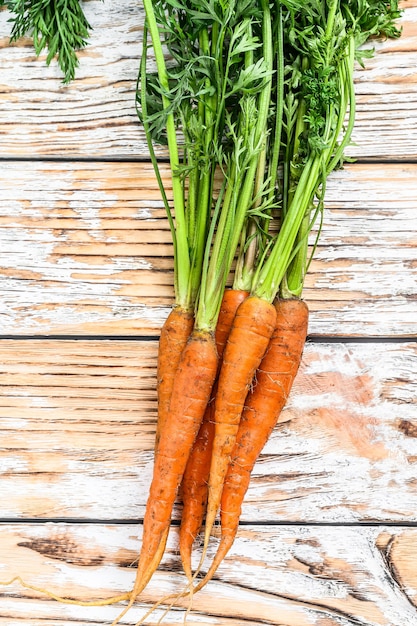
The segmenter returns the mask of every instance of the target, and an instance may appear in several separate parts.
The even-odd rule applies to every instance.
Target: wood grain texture
[[[411,146],[407,147],[410,138],[415,137],[417,122],[412,111],[417,111],[417,67],[416,63],[417,37],[417,1],[399,2],[403,9],[403,16],[401,20],[402,38],[371,43],[376,53],[374,58],[365,61],[365,68],[357,68],[355,75],[355,89],[357,96],[357,115],[352,141],[354,145],[348,148],[347,153],[361,159],[375,159],[408,160],[415,159],[415,153]],[[405,60],[410,57],[410,64]]]
[[[89,47],[81,53],[77,81],[65,88],[55,62],[45,68],[44,57],[36,61],[29,38],[8,46],[7,11],[0,11],[0,363],[0,582],[20,573],[28,582],[88,600],[130,590],[141,540],[141,524],[151,476],[156,415],[155,371],[157,343],[142,336],[157,334],[172,302],[172,250],[167,222],[133,104],[143,22],[142,4],[132,0],[88,0],[83,4],[94,29]],[[334,336],[338,343],[309,342],[288,406],[256,466],[243,509],[242,522],[235,545],[212,583],[195,600],[188,626],[415,626],[417,622],[417,480],[417,343],[405,339],[417,335],[416,277],[417,119],[417,0],[406,0],[402,23],[404,30],[401,39],[374,43],[378,55],[355,73],[358,115],[350,154],[363,161],[334,174],[329,182],[324,227],[304,293],[311,311],[309,335]],[[0,588],[0,626],[109,626],[121,607],[85,608],[61,605],[16,584]],[[183,587],[175,525],[161,568],[141,601],[122,623],[135,624],[154,600]],[[393,336],[399,343],[343,343],[343,335],[358,338]],[[23,335],[47,335],[74,334],[75,340],[23,339]],[[163,619],[166,624],[183,624],[184,611],[178,608]],[[181,512],[180,496],[173,516],[177,522]],[[156,625],[160,612],[146,623]],[[209,556],[214,555],[217,528]],[[116,338],[131,334],[131,341]]]
[[[101,341],[4,341],[0,341],[0,439],[7,444],[0,449],[0,463],[3,518],[64,518],[128,520],[142,517],[151,478],[156,415],[155,371],[157,342]],[[310,343],[306,347],[302,366],[280,424],[275,430],[255,468],[242,515],[244,521],[344,522],[366,521],[417,522],[416,464],[417,460],[417,343],[391,344],[338,344]]]
[[[417,622],[414,558],[417,554],[417,529],[378,526],[341,528],[328,526],[318,527],[249,525],[241,527],[234,545],[212,582],[195,597],[189,625],[206,624],[228,626],[266,624],[281,626],[411,626]],[[141,532],[138,526],[61,524],[7,525],[0,527],[1,580],[20,574],[31,585],[46,586],[58,594],[85,599],[102,598],[123,592],[133,586],[134,564],[140,545]],[[58,604],[16,584],[2,588],[0,615],[6,625],[7,617],[17,618],[16,625],[31,624],[35,615],[40,626],[50,619],[55,624],[109,624],[121,607],[86,608]],[[162,564],[138,604],[121,623],[134,625],[153,601],[183,588],[185,579],[180,570],[176,529],[172,529]],[[163,624],[181,623],[184,611],[178,609],[169,613]],[[162,612],[146,623],[155,625]],[[209,559],[216,543],[214,537]]]
[[[107,157],[135,157],[146,153],[144,133],[140,130],[135,109],[135,86],[139,63],[142,27],[144,18],[142,4],[133,0],[115,0],[103,2],[99,0],[91,0],[83,4],[86,16],[94,28],[91,34],[89,47],[79,53],[80,65],[77,71],[77,80],[67,86],[62,84],[62,75],[56,63],[52,63],[49,68],[45,66],[45,54],[37,60],[30,39],[24,39],[10,46],[9,42],[10,24],[6,23],[9,16],[7,11],[0,12],[0,73],[2,116],[0,127],[2,138],[2,157],[24,156],[33,157],[45,156],[89,158],[93,155]]]
[[[134,0],[114,0],[104,3],[99,0],[91,0],[85,3],[85,12],[94,29],[88,47],[80,53],[80,65],[75,82],[66,87],[61,84],[61,76],[55,62],[48,68],[44,65],[45,55],[37,61],[30,40],[26,39],[8,47],[9,28],[7,11],[0,12],[0,75],[2,115],[0,121],[1,157],[44,156],[87,158],[136,158],[148,154],[143,131],[138,123],[134,105],[135,86],[140,56],[143,19],[142,5]],[[399,40],[376,43],[377,56],[366,63],[366,69],[357,68],[356,77],[358,106],[357,123],[349,153],[359,158],[394,159],[416,159],[417,106],[416,66],[415,57],[417,46],[417,0],[406,0],[402,19],[403,37]]]
[[[0,334],[153,334],[158,333],[173,301],[172,247],[168,225],[151,165],[142,163],[99,163],[5,162],[0,173]],[[325,218],[318,249],[308,274],[304,296],[311,309],[309,333],[326,335],[416,335],[417,248],[416,244],[417,216],[414,205],[417,194],[417,165],[360,165],[356,164],[334,173],[328,183]]]

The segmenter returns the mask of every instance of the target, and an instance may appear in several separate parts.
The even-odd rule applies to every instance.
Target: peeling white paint
[[[2,455],[0,457],[0,473],[2,472],[6,473],[13,472],[19,473],[28,471],[28,463],[20,456],[6,457]]]
[[[162,206],[162,201],[157,201],[147,200],[146,203],[149,208],[141,208],[136,211],[136,217],[148,221],[158,221],[154,217],[153,213],[151,212],[150,208],[156,209],[160,209]]]
[[[102,229],[101,222],[101,212],[103,208],[110,208],[116,205],[118,201],[117,195],[95,189],[89,188],[87,194],[85,190],[73,190],[68,205],[80,218],[88,227],[91,236],[99,241],[106,241],[106,236]],[[111,238],[107,237],[107,241],[111,243]]]
[[[2,420],[8,420],[3,422],[3,424],[7,430],[14,430],[18,431],[27,428],[28,424],[26,419],[19,419],[8,417],[6,415],[2,417]]]

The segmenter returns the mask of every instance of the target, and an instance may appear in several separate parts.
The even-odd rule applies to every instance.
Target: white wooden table
[[[139,3],[133,0],[89,1],[84,7],[95,28],[73,85],[62,86],[58,69],[36,60],[29,39],[8,47],[7,11],[0,15],[0,582],[19,575],[30,584],[48,588],[59,594],[84,599],[103,598],[132,588],[151,469],[156,414],[155,367],[158,332],[172,301],[172,253],[168,227],[133,102],[143,16]],[[377,56],[356,72],[358,116],[350,155],[357,158],[329,180],[323,231],[304,294],[312,313],[303,364],[282,419],[257,465],[244,507],[239,535],[231,552],[208,587],[196,596],[188,625],[232,626],[270,624],[278,626],[417,626],[417,288],[417,0],[405,2],[402,39],[376,43]],[[0,588],[0,626],[65,626],[110,624],[122,606],[91,608],[63,605],[16,583]],[[134,625],[153,601],[184,586],[174,523],[163,564],[139,602],[121,623]],[[182,623],[183,609],[169,612],[163,623]]]

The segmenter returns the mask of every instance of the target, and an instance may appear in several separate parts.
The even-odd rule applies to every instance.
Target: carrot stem
[[[190,260],[188,250],[188,242],[183,190],[180,178],[178,174],[180,163],[174,118],[173,113],[169,111],[170,102],[166,95],[169,91],[169,80],[158,27],[155,16],[152,0],[143,0],[147,23],[153,46],[158,74],[162,92],[162,99],[163,107],[167,111],[166,126],[173,191],[173,197],[175,213],[175,247],[176,255],[174,259],[175,266],[174,271],[175,280],[176,302],[185,308],[189,307],[189,295],[188,286],[190,271]]]

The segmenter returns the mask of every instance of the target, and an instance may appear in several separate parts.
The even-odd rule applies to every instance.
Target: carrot
[[[174,306],[161,329],[158,354],[157,375],[158,405],[158,419],[155,446],[157,447],[161,432],[169,414],[169,407],[174,380],[182,352],[191,333],[194,321],[194,317],[192,312],[179,306]]]
[[[170,89],[155,9],[162,8],[149,0],[144,0],[147,23],[152,40],[162,96],[163,116],[171,161],[174,210],[177,227],[173,228],[173,216],[166,202],[167,213],[174,238],[174,271],[176,304],[192,303],[195,313],[194,330],[182,354],[175,377],[169,409],[169,417],[161,430],[155,457],[153,478],[145,514],[142,545],[136,577],[129,603],[118,619],[125,615],[160,562],[155,556],[169,526],[173,504],[195,439],[202,421],[217,371],[217,355],[214,338],[224,288],[234,259],[246,213],[252,206],[252,191],[261,147],[266,139],[266,124],[269,112],[269,99],[273,60],[272,55],[258,66],[246,54],[241,67],[242,79],[250,72],[253,85],[250,95],[246,93],[246,82],[242,82],[242,90],[233,91],[233,101],[241,93],[237,114],[225,130],[225,102],[209,101],[207,120],[195,119],[192,127],[204,129],[204,139],[200,146],[205,150],[209,166],[200,170],[214,175],[216,163],[212,156],[223,151],[225,131],[232,139],[231,157],[222,153],[221,159],[223,180],[221,189],[213,209],[211,201],[212,179],[204,185],[204,198],[210,199],[204,212],[200,209],[199,187],[195,205],[189,193],[188,202],[184,205],[185,188],[179,184],[188,177],[177,174],[178,170],[193,172],[204,162],[201,154],[190,168],[179,166],[174,115],[179,113],[166,95]],[[236,43],[231,42],[227,72],[233,58],[234,72],[237,55],[234,47],[241,38],[246,42],[251,25],[243,21]],[[229,32],[226,18],[233,17],[233,12],[228,12],[220,32],[217,27],[213,31],[216,55],[222,35],[227,39]],[[237,149],[232,148],[237,128],[242,128],[243,135]],[[188,107],[184,113],[195,112],[199,115],[205,107]],[[197,38],[206,49],[208,31]],[[210,92],[210,85],[205,81],[204,92],[198,94],[199,99]],[[250,39],[254,52],[259,47],[256,38],[251,35]],[[146,69],[143,63],[141,69],[142,84],[146,83]],[[269,3],[262,0],[264,11],[269,17]],[[230,79],[227,73],[219,79],[227,85]],[[271,38],[270,18],[265,29]],[[189,145],[189,155],[196,154],[193,146]],[[208,48],[203,54],[207,58],[211,54]],[[183,115],[179,114],[180,127]]]
[[[220,366],[234,319],[239,306],[249,295],[249,291],[233,288],[235,289],[227,289],[224,293],[221,305],[215,333],[215,338],[217,350],[219,358],[219,364]]]
[[[206,508],[209,475],[214,434],[214,424],[213,420],[214,414],[215,385],[201,425],[183,476],[182,489],[183,509],[180,530],[179,543],[181,558],[184,570],[188,578],[192,580],[191,561],[192,545],[201,528]],[[250,294],[246,291],[235,289],[227,289],[223,296],[215,334],[216,346],[220,364],[233,321],[238,307],[243,300]]]
[[[155,456],[153,475],[143,523],[143,538],[135,582],[128,605],[118,617],[115,624],[124,616],[133,604],[137,596],[144,588],[157,568],[161,560],[170,523],[172,510],[179,486],[195,439],[208,403],[217,370],[218,358],[213,334],[198,331],[194,331],[190,337],[183,352],[177,369],[169,407],[169,418],[161,431],[158,447]]]
[[[202,561],[204,558],[210,535],[219,506],[224,480],[233,448],[246,396],[254,375],[268,346],[276,321],[276,308],[266,300],[251,296],[243,301],[236,314],[223,357],[223,361],[219,376],[215,407],[215,433],[209,479],[209,489]]]
[[[287,399],[298,370],[307,333],[308,309],[305,303],[298,299],[276,300],[275,307],[277,314],[275,327],[267,350],[258,368],[253,386],[247,395],[239,425],[235,443],[225,478],[221,499],[221,539],[213,561],[203,579],[194,587],[176,597],[192,596],[209,582],[232,545],[235,538],[238,527],[242,503],[249,484],[251,472],[258,457],[276,424]]]
[[[259,455],[277,422],[288,397],[299,367],[307,333],[308,317],[308,306],[300,299],[289,299],[276,301],[277,320],[270,344],[257,372],[254,386],[248,394],[242,415],[230,463],[225,480],[221,500],[221,539],[215,556],[207,573],[193,591],[199,590],[211,579],[232,545],[238,529],[242,503],[248,487],[252,470]]]
[[[212,398],[206,409],[203,420],[184,473],[182,484],[182,495],[183,507],[179,537],[179,547],[183,568],[188,580],[192,581],[191,557],[193,543],[201,528],[207,504],[208,483],[214,435],[214,403]]]

